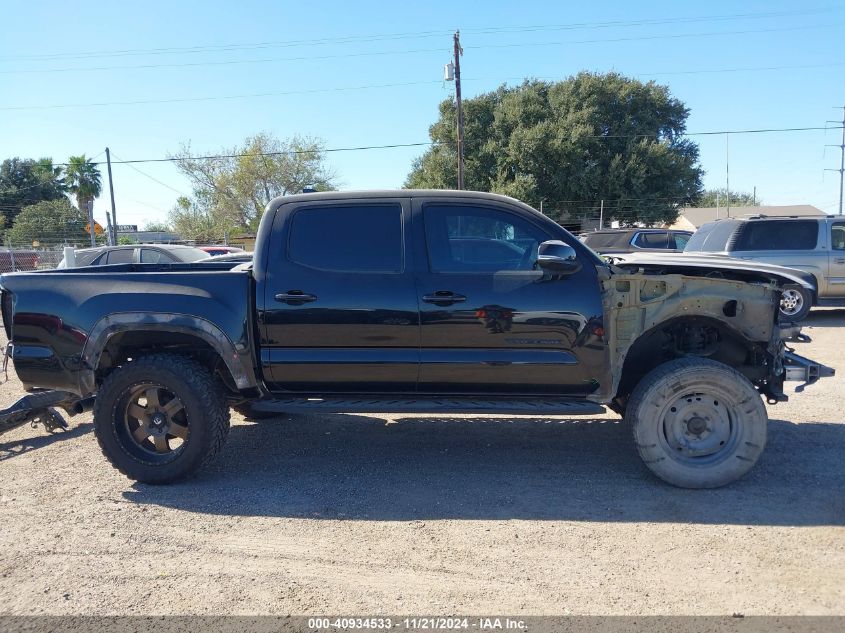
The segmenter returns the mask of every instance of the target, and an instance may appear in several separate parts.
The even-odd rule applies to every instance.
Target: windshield
[[[206,259],[210,257],[209,253],[196,248],[185,246],[187,247],[180,247],[171,249],[173,256],[184,262],[192,262]]]
[[[684,249],[685,252],[715,252],[726,251],[728,242],[736,227],[737,222],[728,220],[718,220],[703,225],[694,233],[687,243]]]
[[[600,248],[618,246],[624,246],[628,236],[628,232],[615,232],[611,233],[603,232],[588,233],[583,239],[583,242],[592,248]]]

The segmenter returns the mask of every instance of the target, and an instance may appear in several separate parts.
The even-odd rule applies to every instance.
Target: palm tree
[[[69,192],[76,197],[77,205],[80,211],[86,211],[88,202],[98,197],[101,192],[101,178],[99,170],[94,162],[83,155],[69,157],[67,166],[65,170],[65,182]]]
[[[43,184],[43,186],[56,192],[57,196],[66,192],[67,188],[65,180],[62,166],[57,166],[53,164],[52,158],[47,157],[38,159],[33,166],[33,171],[36,176]]]

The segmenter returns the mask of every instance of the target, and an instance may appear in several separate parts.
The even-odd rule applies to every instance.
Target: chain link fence
[[[61,261],[64,255],[64,245],[56,245],[45,247],[16,247],[8,245],[0,247],[0,274],[5,273],[23,271],[29,271],[55,268]]]
[[[13,272],[52,269],[57,267],[64,257],[64,248],[69,247],[83,249],[92,247],[90,240],[69,240],[64,238],[48,237],[42,239],[34,240],[32,244],[25,245],[14,243],[8,240],[0,242],[0,274]],[[151,235],[144,235],[145,239],[141,241],[133,237],[127,237],[119,240],[118,246],[134,246],[142,244],[179,244],[191,246],[232,246],[251,251],[254,244],[254,237],[249,237],[225,240],[219,244],[197,244],[189,240],[176,240],[150,239]],[[96,246],[101,247],[107,246],[105,236],[99,236],[96,241]]]

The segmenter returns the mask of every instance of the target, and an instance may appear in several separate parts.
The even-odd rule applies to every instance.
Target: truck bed
[[[111,337],[118,333],[131,334],[134,327],[145,326],[148,334],[159,325],[201,332],[211,346],[216,341],[226,349],[233,348],[238,356],[237,364],[252,370],[251,350],[254,297],[251,270],[231,270],[232,263],[215,264],[129,264],[7,274],[0,276],[0,289],[3,294],[3,320],[8,338],[14,329],[15,344],[13,354],[15,369],[26,386],[68,389],[86,397],[95,390],[92,365]]]

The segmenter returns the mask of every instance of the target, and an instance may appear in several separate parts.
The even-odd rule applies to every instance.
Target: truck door
[[[421,236],[417,259],[423,263],[418,274],[417,288],[421,317],[421,358],[419,392],[503,394],[510,393],[586,394],[595,390],[604,372],[604,345],[601,338],[602,316],[601,296],[594,262],[588,260],[580,272],[568,277],[554,276],[537,268],[537,253],[540,242],[565,238],[574,244],[578,241],[563,230],[555,231],[531,220],[530,216],[501,204],[456,198],[454,202],[415,200],[415,235]]]
[[[826,288],[826,295],[831,298],[845,298],[845,221],[834,221],[830,223],[830,236],[829,236],[831,248],[829,255],[829,265]]]
[[[419,317],[406,237],[410,209],[408,200],[399,197],[287,203],[277,210],[267,257],[267,272],[263,288],[264,310],[260,313],[261,359],[265,378],[275,391],[323,394],[348,391],[361,393],[412,392],[416,386],[419,358]]]

